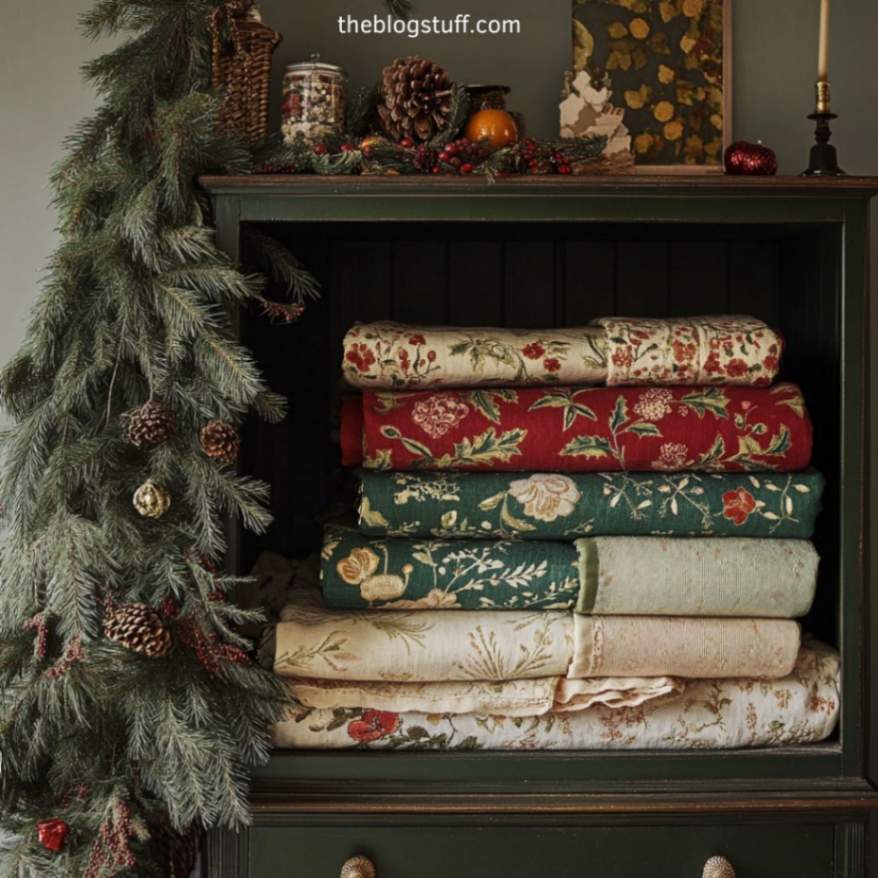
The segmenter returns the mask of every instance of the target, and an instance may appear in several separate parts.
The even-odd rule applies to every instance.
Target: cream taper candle
[[[818,81],[824,81],[828,80],[829,43],[829,22],[830,0],[821,0],[820,11],[819,49],[818,56],[818,73],[817,77]]]

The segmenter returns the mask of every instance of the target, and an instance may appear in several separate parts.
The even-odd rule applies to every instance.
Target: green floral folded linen
[[[375,536],[568,540],[583,536],[730,536],[810,539],[820,510],[825,478],[815,471],[785,474],[767,473],[664,473],[512,474],[497,472],[452,472],[418,473],[361,471],[360,531]]]
[[[325,604],[336,609],[355,609],[375,607],[399,610],[459,609],[571,609],[580,601],[580,564],[576,547],[571,543],[480,540],[424,541],[401,539],[373,540],[347,528],[330,526],[326,532],[321,558],[321,579]]]
[[[639,706],[619,709],[600,705],[571,714],[552,713],[528,718],[513,718],[495,715],[408,713],[359,708],[314,709],[296,706],[274,730],[274,742],[278,748],[311,749],[375,748],[380,749],[447,750],[693,750],[774,747],[823,741],[833,733],[840,713],[840,663],[838,654],[827,646],[813,641],[801,650],[791,675],[769,682],[746,679],[705,679],[690,682],[682,695],[649,701]]]
[[[325,605],[335,609],[442,610],[475,610],[576,609],[579,613],[613,615],[724,616],[776,618],[799,618],[809,611],[816,588],[819,557],[811,543],[803,540],[764,540],[731,538],[589,537],[573,543],[522,541],[372,539],[346,528],[328,527],[322,552],[321,579]]]
[[[294,593],[264,649],[274,651],[274,672],[283,677],[353,681],[414,682],[503,681],[565,676],[573,680],[600,677],[755,677],[768,679],[786,675],[792,670],[799,647],[799,625],[786,620],[618,616],[578,616],[566,611],[469,612],[423,611],[341,611],[322,608],[318,594]]]

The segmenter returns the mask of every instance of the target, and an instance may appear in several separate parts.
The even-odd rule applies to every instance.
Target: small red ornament
[[[327,144],[319,143],[313,147],[313,151],[316,155],[321,156],[328,154],[329,150]]]
[[[411,148],[414,146],[414,142],[410,137],[405,137],[400,141],[400,145],[404,148]]]
[[[726,151],[724,159],[726,172],[731,175],[775,175],[778,170],[777,157],[773,150],[759,143],[752,143],[744,141],[739,141],[730,145]]]
[[[41,844],[47,849],[56,853],[62,851],[66,843],[70,830],[69,825],[64,821],[60,819],[51,819],[38,822],[36,826],[38,838]]]

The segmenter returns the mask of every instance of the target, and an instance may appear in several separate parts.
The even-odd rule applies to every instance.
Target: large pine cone
[[[143,445],[154,446],[164,443],[176,433],[177,424],[175,415],[167,406],[156,400],[150,400],[142,406],[124,414],[121,419],[129,442],[139,447]]]
[[[159,614],[146,604],[128,604],[109,610],[104,620],[104,633],[107,638],[138,654],[151,658],[163,657],[170,652],[173,644],[170,632]]]
[[[451,109],[452,84],[446,71],[435,63],[415,55],[397,59],[383,71],[378,112],[385,132],[393,139],[398,141],[406,137],[426,142],[446,126]]]
[[[225,463],[233,463],[237,461],[240,451],[240,438],[238,432],[233,426],[222,420],[213,420],[203,427],[200,434],[200,443],[205,454],[212,459]]]

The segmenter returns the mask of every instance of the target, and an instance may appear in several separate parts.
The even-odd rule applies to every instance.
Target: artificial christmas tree
[[[211,825],[238,826],[248,821],[246,770],[268,757],[270,728],[286,698],[277,680],[249,660],[250,643],[236,632],[239,626],[260,620],[259,614],[241,610],[227,598],[243,580],[216,572],[225,555],[227,516],[258,532],[268,527],[267,486],[207,461],[198,439],[207,411],[234,432],[249,410],[269,420],[284,417],[284,401],[270,392],[249,352],[236,341],[230,315],[252,305],[255,314],[301,315],[303,298],[316,294],[316,282],[281,245],[259,234],[256,257],[276,286],[289,288],[291,302],[269,301],[261,279],[242,273],[215,245],[209,200],[196,185],[201,173],[248,173],[255,166],[249,144],[218,129],[220,101],[211,91],[211,19],[223,0],[98,0],[82,22],[88,36],[121,36],[116,48],[84,68],[103,101],[97,113],[79,126],[53,179],[63,238],[21,349],[0,375],[0,398],[13,424],[3,439],[0,502],[5,510],[0,595],[0,876],[49,876],[53,878],[182,875],[191,863],[196,836]],[[155,479],[142,508],[131,505],[132,491],[148,477]],[[228,460],[233,444],[228,434],[216,445]]]

